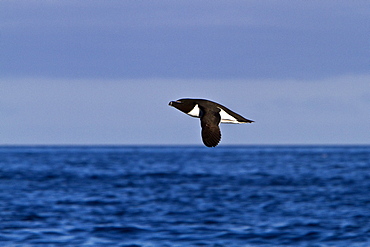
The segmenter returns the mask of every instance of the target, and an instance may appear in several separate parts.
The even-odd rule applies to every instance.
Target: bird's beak
[[[174,104],[178,103],[177,104],[182,103],[179,101],[170,101],[168,105],[171,106],[175,105],[173,104],[176,103]]]

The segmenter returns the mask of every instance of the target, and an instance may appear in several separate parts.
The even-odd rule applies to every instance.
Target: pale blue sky
[[[5,0],[0,2],[0,144],[201,144],[199,120],[185,115],[167,106],[169,101],[185,97],[207,98],[225,105],[256,123],[246,125],[220,125],[223,135],[221,144],[370,144],[370,3],[366,1],[235,1],[231,0],[219,1],[63,1]]]

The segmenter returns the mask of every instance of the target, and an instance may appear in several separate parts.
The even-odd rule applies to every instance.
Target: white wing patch
[[[221,123],[226,123],[239,124],[241,123],[237,121],[237,119],[232,116],[225,111],[221,108],[218,109],[220,109]]]
[[[199,104],[196,104],[193,109],[189,112],[187,114],[193,117],[195,117],[199,118],[200,116],[200,109],[198,105]]]

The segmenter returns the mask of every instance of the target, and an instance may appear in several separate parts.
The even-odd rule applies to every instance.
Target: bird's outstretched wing
[[[206,125],[202,126],[202,130],[201,135],[202,133],[202,139],[205,146],[209,147],[213,147],[217,146],[221,139],[221,135],[220,128],[217,126],[209,126],[208,124],[204,124]]]
[[[217,146],[221,139],[221,132],[219,126],[221,119],[219,112],[209,112],[203,109],[203,113],[201,117],[201,125],[202,129],[201,133],[203,142],[205,146],[209,147],[213,147]]]

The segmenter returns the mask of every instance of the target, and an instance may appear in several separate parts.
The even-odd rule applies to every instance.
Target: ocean
[[[0,246],[118,246],[122,247],[221,246],[243,246],[247,247],[262,246],[357,246],[370,247],[370,146],[221,146],[214,148],[194,146],[0,146]]]

